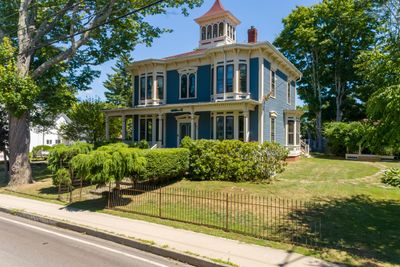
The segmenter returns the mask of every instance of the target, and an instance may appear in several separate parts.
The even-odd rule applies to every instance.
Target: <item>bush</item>
[[[146,140],[142,140],[138,142],[134,142],[130,144],[130,147],[134,148],[147,149],[150,147],[148,142]]]
[[[385,172],[382,178],[382,182],[389,185],[400,188],[400,169],[393,168],[386,171]]]
[[[34,158],[47,158],[49,155],[52,148],[53,147],[45,145],[41,145],[33,148],[31,154],[33,159]]]
[[[236,182],[241,181],[252,181],[267,180],[276,174],[282,172],[286,164],[284,161],[288,154],[287,150],[278,144],[267,142],[261,145],[254,142],[246,143],[241,141],[233,140],[216,141],[214,140],[200,140],[194,141],[189,138],[185,138],[182,142],[182,147],[190,149],[190,170],[192,178],[203,180],[215,180],[232,181]]]
[[[129,148],[126,144],[120,143],[110,145],[101,147],[95,151],[93,151],[88,154],[81,154],[74,157],[71,161],[71,168],[77,176],[94,184],[104,184],[111,181],[118,182],[126,178],[136,179],[139,173],[143,171],[146,164],[146,159],[142,156],[138,154],[138,150]]]
[[[73,186],[72,185],[72,180],[70,174],[68,170],[64,168],[62,168],[58,170],[57,171],[52,177],[53,183],[53,185],[59,186],[60,184],[65,185],[66,185],[69,187]]]
[[[53,147],[50,153],[48,160],[48,167],[54,174],[58,170],[62,168],[69,168],[69,163],[73,157],[79,154],[87,154],[93,149],[93,145],[78,142],[70,146],[67,146],[63,144],[57,145]]]
[[[140,180],[144,180],[155,179],[162,181],[164,181],[182,177],[189,171],[189,150],[182,148],[178,148],[174,149],[154,149],[140,150],[139,154],[145,157],[147,162],[145,169],[141,172],[139,176]]]

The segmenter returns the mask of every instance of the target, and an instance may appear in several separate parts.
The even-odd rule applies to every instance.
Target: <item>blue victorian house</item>
[[[130,135],[133,141],[146,140],[153,146],[164,147],[177,147],[186,135],[194,139],[234,139],[246,142],[277,142],[288,148],[291,156],[300,156],[300,121],[301,111],[296,111],[296,83],[301,77],[302,73],[270,43],[257,41],[257,29],[253,27],[248,30],[248,43],[237,43],[237,26],[241,23],[232,13],[224,9],[220,0],[216,0],[211,9],[201,17],[195,20],[199,26],[199,48],[191,52],[160,59],[150,59],[131,63],[128,68],[133,78],[134,93],[131,107],[106,111],[106,133],[109,138],[109,117],[123,117],[122,139],[127,140],[126,124],[128,119],[133,125]]]

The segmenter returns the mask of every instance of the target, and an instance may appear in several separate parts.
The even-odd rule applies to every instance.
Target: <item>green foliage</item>
[[[82,154],[78,155],[71,160],[71,168],[76,175],[95,184],[104,184],[113,181],[120,181],[126,178],[135,179],[144,169],[146,165],[146,160],[143,156],[139,155],[138,150],[129,148],[126,144],[118,143],[101,147],[95,151],[93,151],[88,154]]]
[[[388,144],[398,148],[400,147],[400,118],[400,85],[396,85],[385,88],[380,89],[371,96],[367,104],[367,112],[369,116],[372,120],[377,121],[377,134],[376,138],[378,138]]]
[[[182,147],[190,149],[190,170],[194,179],[206,180],[241,181],[255,181],[268,180],[276,174],[282,172],[286,164],[284,161],[288,154],[286,149],[276,143],[265,143],[261,145],[257,143],[249,143],[233,140],[218,141],[212,140],[200,140],[194,141],[187,137],[182,140]]]
[[[47,156],[52,149],[52,147],[50,146],[44,145],[40,145],[35,147],[34,147],[31,152],[33,157],[43,157],[44,155],[43,151],[44,152],[47,152],[47,155],[44,156],[48,157]]]
[[[115,67],[111,67],[115,74],[107,74],[107,80],[103,84],[106,89],[105,95],[108,103],[110,103],[116,106],[127,107],[132,106],[132,99],[133,93],[132,84],[132,80],[126,69],[128,65],[132,60],[129,55],[130,54],[126,54],[121,56],[117,62]]]
[[[146,149],[150,148],[149,144],[146,140],[142,140],[138,142],[134,142],[130,144],[130,147],[135,148]]]
[[[374,136],[375,130],[374,126],[367,122],[353,122],[349,123],[339,122],[332,122],[326,124],[324,133],[326,138],[328,139],[328,144],[332,153],[339,155],[343,155],[346,153],[358,153],[363,151],[363,149],[367,148],[373,151],[374,149],[372,140]]]
[[[61,168],[60,170],[59,168],[53,176],[52,175],[53,185],[57,186],[61,185],[65,185],[69,187],[73,186],[72,185],[72,182],[71,177],[69,171],[65,168]]]
[[[400,169],[396,168],[392,168],[384,172],[384,174],[382,178],[382,182],[389,185],[400,188]]]
[[[10,113],[17,117],[19,117],[29,110],[33,108],[34,103],[39,92],[39,89],[31,78],[21,76],[18,72],[17,66],[14,57],[16,50],[12,45],[10,39],[6,38],[0,41],[0,104],[3,104]]]
[[[48,158],[48,168],[55,174],[59,169],[64,168],[69,168],[70,162],[73,157],[79,154],[86,154],[90,152],[93,148],[93,146],[89,144],[85,143],[78,142],[70,146],[67,146],[63,144],[57,145],[53,147]]]
[[[140,150],[138,153],[146,158],[147,162],[145,169],[139,174],[140,180],[144,180],[155,179],[159,181],[165,181],[177,178],[183,177],[189,170],[189,159],[190,153],[188,149],[180,148],[174,149],[151,149]]]
[[[103,110],[111,107],[111,106],[98,100],[89,99],[73,105],[72,109],[67,114],[71,121],[71,122],[62,126],[61,131],[63,136],[70,140],[83,140],[89,143],[94,144],[100,143],[106,141],[105,124],[105,117]],[[110,120],[110,136],[112,140],[120,136],[121,129],[120,121],[114,120]]]

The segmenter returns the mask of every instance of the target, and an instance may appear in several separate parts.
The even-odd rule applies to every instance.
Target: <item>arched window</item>
[[[229,23],[227,25],[227,34],[229,38],[230,36],[230,27],[231,27]]]
[[[222,21],[219,25],[219,35],[220,37],[224,35],[224,24]]]
[[[202,40],[206,40],[206,30],[207,32],[206,27],[202,27],[202,31],[201,36]]]
[[[183,98],[187,98],[187,93],[188,79],[186,74],[183,74],[181,77],[181,93],[180,97]]]
[[[218,36],[218,26],[219,25],[215,24],[213,26],[213,38],[219,37]]]
[[[189,98],[194,98],[196,94],[196,75],[192,73],[192,74],[189,75]]]
[[[210,24],[207,28],[207,39],[211,39],[212,37],[212,27]]]

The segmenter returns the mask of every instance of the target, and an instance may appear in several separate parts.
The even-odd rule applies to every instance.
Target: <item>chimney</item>
[[[253,26],[251,26],[251,27],[248,31],[248,43],[257,43],[258,39],[258,33],[257,29]]]

